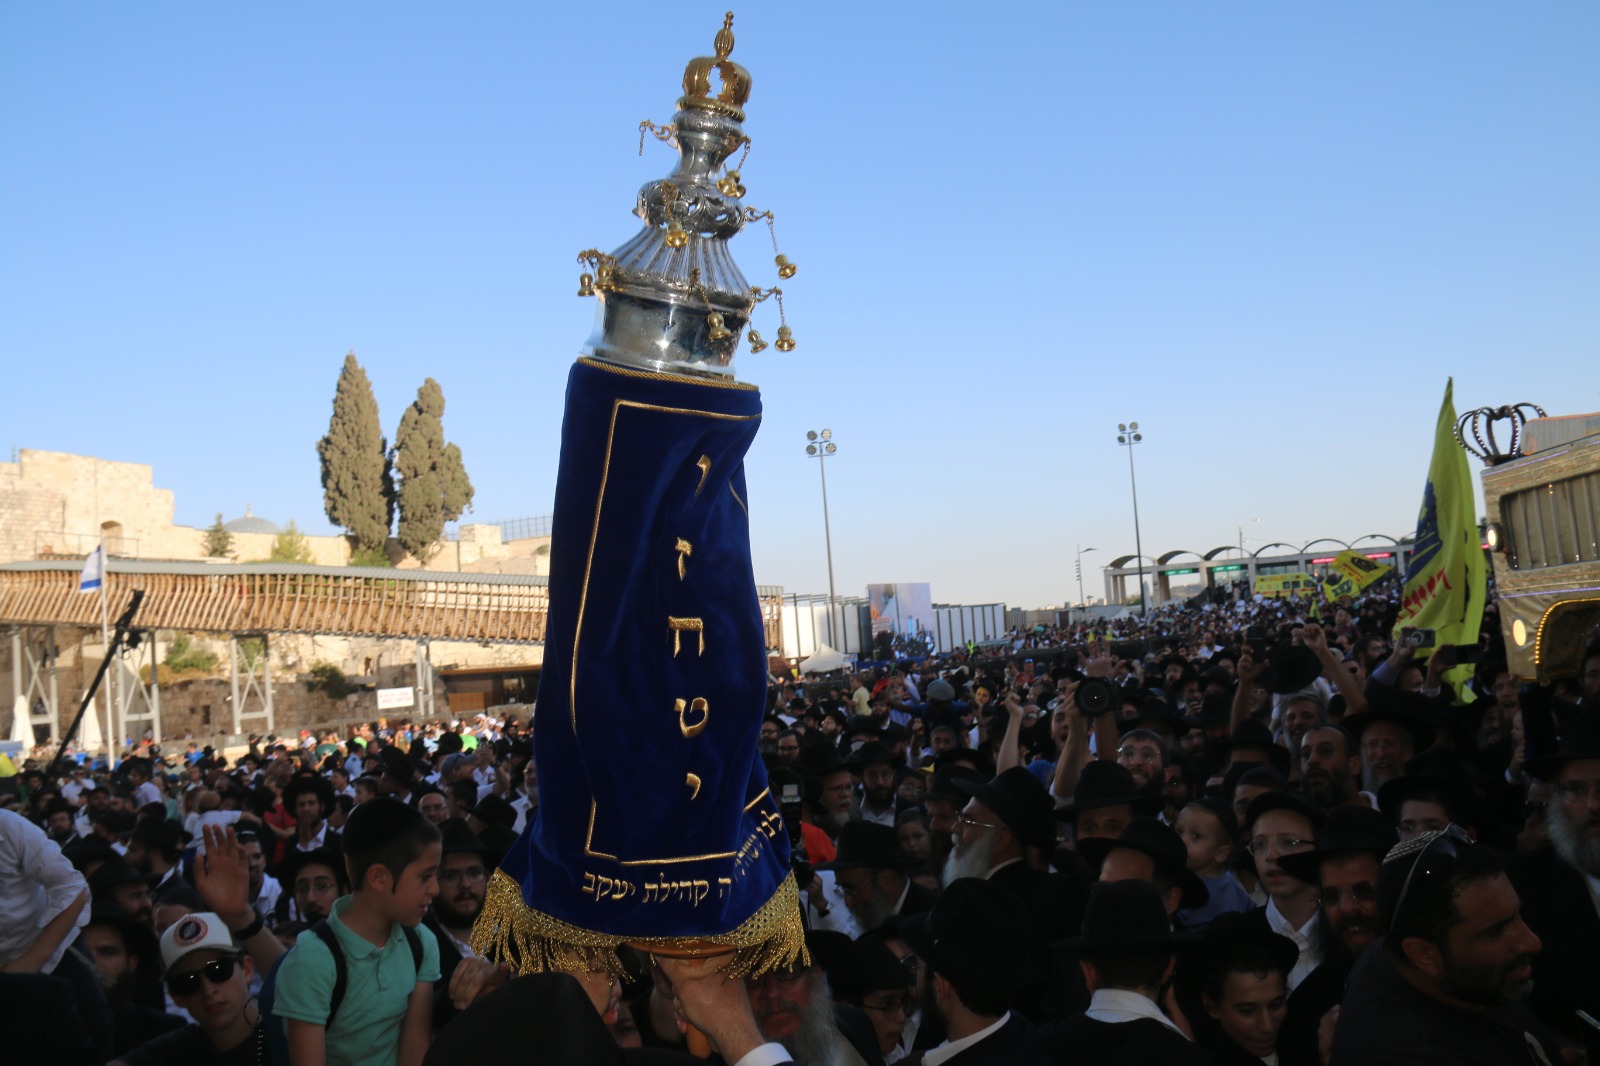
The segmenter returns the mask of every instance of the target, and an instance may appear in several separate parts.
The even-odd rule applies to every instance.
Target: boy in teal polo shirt
[[[440,832],[413,807],[387,797],[361,804],[351,814],[343,834],[344,855],[355,891],[335,902],[328,920],[345,959],[346,985],[332,1024],[328,1024],[330,1002],[336,981],[336,967],[332,952],[314,931],[302,932],[278,970],[273,1015],[284,1020],[292,1066],[419,1066],[426,1051],[431,1029],[432,986],[440,977],[438,944],[432,932],[420,923],[437,891],[436,875],[441,856]],[[420,964],[413,953],[406,929],[410,926],[422,949]]]

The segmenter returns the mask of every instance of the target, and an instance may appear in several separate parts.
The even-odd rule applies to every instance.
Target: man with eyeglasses
[[[1350,977],[1332,1039],[1331,1066],[1379,1066],[1390,1063],[1438,1062],[1456,1064],[1558,1063],[1582,1060],[1564,1056],[1559,1041],[1526,1005],[1541,941],[1523,920],[1524,907],[1506,874],[1505,858],[1488,846],[1473,844],[1453,826],[1444,832],[1428,833],[1395,846],[1384,859],[1377,885],[1378,922],[1385,931],[1381,946],[1362,955]]]
[[[1596,964],[1600,957],[1600,714],[1588,711],[1567,725],[1554,755],[1527,759],[1526,766],[1529,775],[1551,786],[1545,812],[1550,844],[1516,857],[1510,871],[1511,880],[1523,902],[1529,924],[1546,946],[1534,962],[1533,1008],[1546,1023],[1567,1037],[1577,1038],[1582,1030],[1574,1012],[1580,1009],[1600,1018],[1600,980],[1596,980]],[[1590,656],[1588,663],[1600,665],[1600,657]]]
[[[442,825],[442,853],[437,875],[438,890],[422,923],[434,932],[439,945],[441,979],[435,984],[434,1029],[439,1030],[455,1013],[449,992],[452,975],[463,959],[481,957],[469,946],[472,929],[485,904],[487,889],[486,847],[464,822],[453,818]]]
[[[348,874],[342,856],[326,849],[304,852],[294,852],[280,865],[279,874],[289,891],[285,901],[285,909],[292,906],[292,911],[280,917],[301,920],[309,925],[328,917],[335,901],[349,892]]]
[[[160,944],[167,988],[172,997],[197,1023],[150,1041],[115,1060],[111,1066],[167,1066],[172,1063],[237,1066],[266,1062],[266,1049],[259,1011],[249,989],[255,968],[249,956],[236,945],[226,923],[216,913],[200,912],[181,919],[163,934]]]
[[[1313,850],[1279,856],[1279,865],[1293,877],[1318,887],[1326,928],[1337,935],[1345,956],[1334,956],[1347,972],[1349,963],[1374,943],[1379,935],[1376,886],[1383,856],[1400,841],[1394,828],[1384,814],[1366,807],[1338,807],[1330,813]]]
[[[871,822],[856,822],[845,826],[840,833],[834,861],[817,864],[817,870],[834,871],[834,893],[845,904],[860,930],[872,930],[890,916],[928,911],[936,900],[936,894],[911,880],[906,872],[918,863],[900,848],[897,831]]]
[[[850,944],[836,970],[838,999],[860,1009],[872,1024],[880,1052],[886,1063],[896,1062],[905,1057],[911,1042],[906,1032],[908,1022],[918,1005],[911,991],[914,976],[876,934],[867,933]]]

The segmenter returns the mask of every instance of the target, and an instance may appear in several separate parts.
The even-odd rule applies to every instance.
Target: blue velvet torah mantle
[[[616,969],[615,947],[628,942],[665,953],[733,953],[727,972],[741,976],[788,964],[805,952],[786,830],[756,748],[767,687],[766,640],[752,569],[743,458],[758,429],[762,404],[754,386],[630,370],[580,358],[569,376],[552,534],[549,615],[533,733],[540,795],[537,815],[495,871],[473,938],[473,948],[521,973],[555,969]]]

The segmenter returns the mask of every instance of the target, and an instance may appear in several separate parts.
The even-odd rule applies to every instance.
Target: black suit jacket
[[[1047,1063],[1049,1060],[1032,1027],[1016,1012],[1012,1012],[1008,1022],[993,1034],[944,1061],[949,1066],[1027,1066]],[[912,1066],[921,1066],[924,1052],[917,1052],[905,1061]]]
[[[434,934],[438,947],[441,978],[434,984],[432,1025],[436,1032],[458,1014],[448,993],[451,976],[463,957],[452,938],[440,925],[431,909],[423,920],[423,924]]]
[[[1595,973],[1600,954],[1600,920],[1583,875],[1548,847],[1514,857],[1509,876],[1519,895],[1523,919],[1544,944],[1533,961],[1533,989],[1531,1004],[1538,1018],[1564,1036],[1580,1040],[1585,1036],[1574,1012],[1580,1008],[1600,1018],[1600,982]]]
[[[1106,1063],[1115,1066],[1205,1066],[1211,1062],[1210,1053],[1154,1019],[1142,1019],[1118,1023],[1103,1022],[1079,1015],[1043,1029],[1040,1046],[1047,1056],[1039,1060],[1027,1059],[1018,1061],[1041,1061],[1063,1066]]]
[[[905,899],[898,912],[902,916],[930,912],[938,899],[938,893],[913,880],[909,882]]]

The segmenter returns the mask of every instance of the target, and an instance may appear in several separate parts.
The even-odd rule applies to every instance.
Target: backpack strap
[[[410,949],[416,973],[420,975],[424,951],[421,939],[415,926],[403,926],[401,928]]]
[[[319,937],[331,953],[335,969],[334,985],[330,995],[327,1020],[324,1024],[325,1030],[331,1027],[345,993],[348,979],[347,965],[345,957],[336,935],[327,920],[318,920],[311,930]]]

